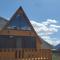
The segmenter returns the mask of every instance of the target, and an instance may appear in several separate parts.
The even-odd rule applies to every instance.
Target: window
[[[35,48],[36,46],[36,42],[34,37],[28,36],[19,36],[21,37],[16,37],[16,47],[19,48]]]
[[[6,36],[0,36],[0,48],[16,48],[16,41],[14,37]]]
[[[22,48],[35,48],[36,46],[35,47],[36,43],[35,38],[30,36],[28,37],[22,37]]]
[[[30,23],[27,23],[25,19],[21,16],[17,14],[16,14],[14,19],[12,19],[8,27],[8,28],[12,29],[16,29],[27,30],[31,30],[31,28],[29,24]]]
[[[35,37],[27,36],[0,36],[0,48],[35,48],[36,46],[36,44]]]

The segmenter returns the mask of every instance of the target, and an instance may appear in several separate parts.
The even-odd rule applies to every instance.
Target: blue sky
[[[28,16],[29,19],[31,20],[32,23],[32,25],[34,22],[37,22],[33,26],[36,24],[37,26],[42,27],[43,24],[45,27],[50,29],[50,27],[52,28],[53,27],[53,29],[52,30],[54,30],[51,34],[48,33],[48,36],[45,35],[43,36],[41,35],[42,37],[45,37],[44,39],[47,38],[49,42],[51,41],[53,45],[56,42],[57,43],[60,42],[60,36],[59,35],[60,35],[60,24],[59,24],[60,23],[60,0],[0,0],[0,16],[1,16],[7,19],[10,19],[15,12],[18,9],[19,6],[22,6],[27,16]],[[43,29],[43,32],[39,32],[39,35],[40,35],[40,33],[42,33],[45,34],[47,30],[46,31]],[[45,22],[45,24],[47,24],[48,26],[45,26],[44,23]],[[52,21],[53,23],[50,23],[48,24],[48,22],[51,22]],[[37,27],[35,27],[35,30]],[[53,22],[54,20],[55,22]],[[53,25],[51,26],[51,25]],[[53,43],[53,42],[55,42]],[[38,25],[37,24],[38,24]],[[55,29],[55,30],[54,30]],[[41,30],[40,30],[41,31]],[[51,40],[52,40],[52,41]]]

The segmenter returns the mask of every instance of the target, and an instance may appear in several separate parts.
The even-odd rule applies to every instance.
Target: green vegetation
[[[59,53],[53,53],[52,56],[52,60],[60,60],[60,56]]]

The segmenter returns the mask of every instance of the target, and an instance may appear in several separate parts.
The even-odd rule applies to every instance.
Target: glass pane
[[[20,37],[15,37],[16,39],[16,48],[22,48],[22,38]]]
[[[28,36],[30,37],[23,37],[22,42],[22,48],[35,48],[36,46],[36,42],[34,37]]]
[[[0,48],[16,48],[16,41],[13,37],[5,36],[0,36]]]
[[[30,28],[29,23],[27,23],[25,19],[21,16],[16,14],[15,18],[12,20],[11,21],[8,27],[8,28],[12,29],[16,29],[27,30],[31,30],[31,26]]]
[[[36,42],[34,37],[28,36],[18,36],[20,37],[14,36],[0,36],[0,48],[35,48],[36,46]]]

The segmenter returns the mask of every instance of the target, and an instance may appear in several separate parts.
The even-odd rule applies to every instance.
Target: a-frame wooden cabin
[[[17,59],[21,60],[19,59],[23,60],[22,59],[26,60],[27,58],[27,60],[30,59],[31,60],[36,58],[37,60],[38,58],[42,60],[42,59],[46,59],[49,60],[50,59],[51,60],[51,50],[49,49],[41,49],[41,44],[42,44],[41,40],[42,40],[36,33],[29,20],[23,10],[21,6],[12,17],[9,22],[9,24],[8,22],[0,32],[0,52],[1,50],[0,55],[1,59],[0,60],[2,59],[5,60],[3,59],[7,60],[9,59],[12,60]]]

